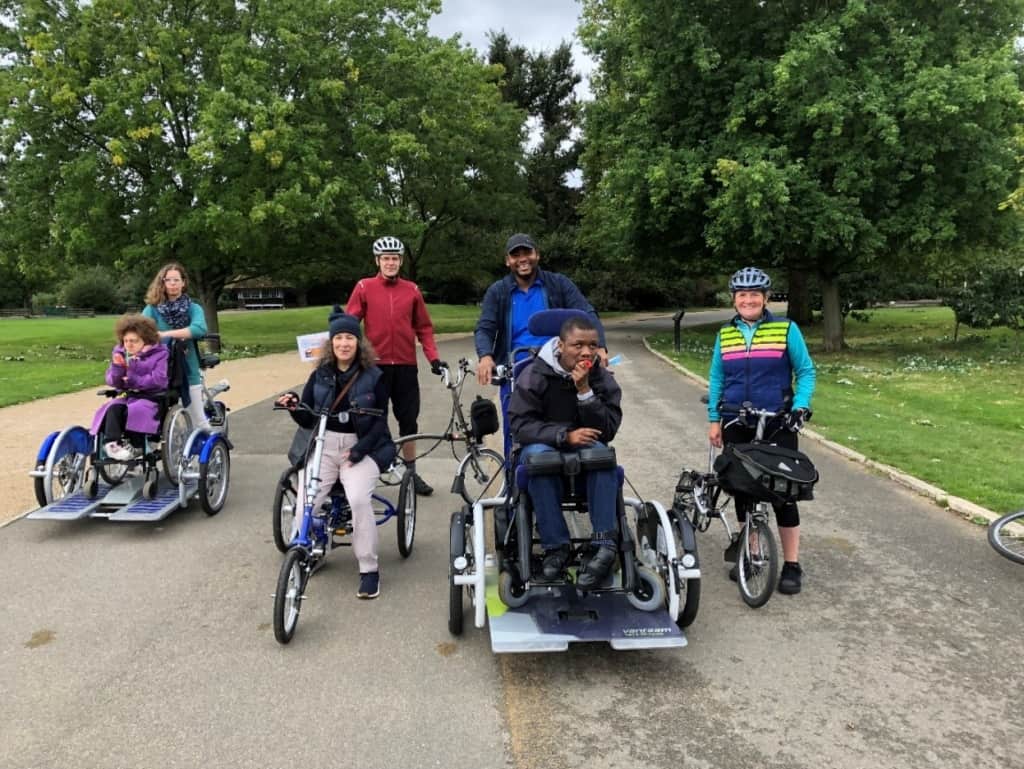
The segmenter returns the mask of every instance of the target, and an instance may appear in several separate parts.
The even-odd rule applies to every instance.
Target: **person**
[[[159,406],[156,401],[144,396],[165,390],[168,385],[168,348],[161,344],[155,321],[140,314],[125,314],[115,323],[115,333],[118,343],[114,346],[105,378],[107,384],[121,392],[120,396],[107,401],[95,414],[90,432],[97,436],[101,428],[105,439],[104,450],[109,458],[125,462],[134,456],[132,437],[125,432],[144,435],[158,433],[160,429]]]
[[[376,599],[380,591],[377,527],[371,498],[380,472],[389,467],[395,457],[395,447],[388,429],[386,415],[353,414],[343,421],[337,417],[328,418],[320,468],[320,487],[313,508],[319,510],[336,479],[341,481],[352,512],[353,535],[352,548],[359,565],[360,576],[357,596],[362,599]],[[300,396],[291,391],[276,398],[277,405],[288,408],[294,421],[304,428],[316,428],[319,418],[316,414],[295,409],[300,401],[315,412],[326,409],[333,413],[343,412],[353,408],[382,409],[387,396],[387,390],[381,370],[374,364],[375,354],[371,344],[362,338],[359,320],[336,305],[329,317],[329,337],[322,351],[319,364],[310,375]]]
[[[475,328],[474,341],[478,359],[477,378],[480,385],[490,385],[496,366],[510,364],[513,351],[543,345],[549,339],[531,334],[528,327],[529,318],[536,312],[547,309],[575,309],[583,311],[594,320],[599,334],[601,360],[607,365],[607,348],[602,327],[594,308],[574,283],[564,275],[539,269],[540,253],[531,235],[516,232],[507,239],[505,261],[510,273],[488,286],[481,304],[481,313]],[[506,380],[501,384],[499,395],[503,416],[507,416],[511,386]],[[510,432],[505,433],[505,455],[509,454],[511,447]]]
[[[367,338],[375,349],[390,403],[398,425],[399,435],[417,434],[420,397],[416,359],[416,343],[418,339],[433,373],[439,375],[444,364],[440,359],[434,338],[433,326],[422,295],[416,283],[399,277],[405,250],[404,244],[397,237],[383,236],[374,241],[372,249],[378,269],[377,275],[358,281],[350,296],[346,308],[347,313],[363,321]],[[414,487],[417,494],[428,497],[434,490],[416,471],[416,441],[407,441],[401,446],[406,472],[414,472]]]
[[[517,378],[508,409],[511,430],[521,448],[521,459],[536,453],[604,446],[612,441],[621,423],[621,390],[614,378],[600,362],[598,329],[588,317],[575,314],[563,323],[558,336],[544,343],[534,361]],[[577,584],[582,590],[600,586],[612,569],[617,558],[617,477],[615,469],[587,471],[585,482],[593,532],[590,557],[577,575]],[[560,579],[571,555],[569,532],[561,508],[563,483],[560,475],[539,475],[529,477],[528,491],[533,504],[540,541],[544,551],[542,570],[546,580]]]
[[[155,321],[161,340],[173,339],[198,340],[207,334],[205,314],[201,305],[191,300],[187,292],[188,280],[184,268],[174,261],[161,267],[148,288],[143,314]],[[185,353],[185,374],[188,384],[187,396],[183,393],[182,402],[187,408],[193,427],[207,430],[211,429],[205,411],[198,356],[195,344],[188,344]]]
[[[809,415],[816,375],[803,335],[795,322],[774,315],[766,308],[771,281],[767,274],[755,267],[746,267],[732,275],[729,285],[737,315],[720,329],[713,348],[709,378],[709,441],[718,449],[724,444],[747,443],[755,437],[754,427],[731,421],[736,415],[720,413],[720,405],[749,402],[756,408],[785,413],[767,423],[764,435],[780,446],[797,449],[797,433]],[[784,558],[778,589],[783,594],[795,594],[801,591],[803,572],[799,562],[800,522],[797,503],[774,506]],[[736,509],[741,525],[754,504],[753,499],[736,496]],[[730,579],[738,579],[735,565],[730,572]]]

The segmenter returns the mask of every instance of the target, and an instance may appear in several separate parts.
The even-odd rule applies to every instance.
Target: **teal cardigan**
[[[198,302],[192,301],[190,308],[190,321],[188,326],[193,340],[197,341],[205,336],[207,332],[207,327],[203,308]],[[187,345],[186,359],[187,377],[190,385],[197,385],[201,383],[198,357],[195,344]],[[154,305],[147,305],[143,310],[142,314],[154,320],[159,331],[173,330]]]

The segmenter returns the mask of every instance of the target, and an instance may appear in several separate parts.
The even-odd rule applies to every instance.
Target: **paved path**
[[[777,596],[756,612],[743,605],[718,556],[725,539],[719,527],[701,536],[704,578],[701,610],[683,651],[617,653],[602,645],[575,647],[565,654],[494,657],[485,632],[467,625],[465,636],[453,640],[446,631],[446,523],[456,501],[443,490],[455,464],[439,452],[420,466],[439,491],[421,504],[415,552],[406,562],[397,555],[392,523],[382,530],[383,596],[372,603],[355,599],[356,567],[344,551],[317,576],[293,643],[282,648],[272,639],[271,598],[280,558],[270,539],[269,502],[291,432],[286,419],[263,404],[233,414],[232,487],[226,509],[212,520],[197,509],[181,511],[159,526],[119,526],[98,520],[65,525],[21,520],[0,530],[0,689],[0,768],[179,767],[582,767],[1014,767],[1024,765],[1020,648],[1024,570],[993,554],[982,530],[829,452],[806,446],[823,474],[816,502],[804,505],[806,589],[799,597]],[[668,502],[680,465],[706,463],[700,391],[639,344],[647,325],[635,323],[612,330],[612,347],[630,360],[616,371],[624,391],[625,427],[615,445],[638,494]],[[444,424],[444,392],[424,374],[425,428]],[[442,355],[451,362],[471,347],[466,340],[443,342]]]

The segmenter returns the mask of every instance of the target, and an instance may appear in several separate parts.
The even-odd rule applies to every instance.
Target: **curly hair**
[[[356,358],[363,369],[366,370],[375,365],[377,360],[376,354],[369,340],[363,338],[358,341],[357,352]],[[337,360],[333,348],[332,340],[329,337],[321,349],[320,360],[319,366],[330,367],[337,367]]]
[[[127,314],[119,318],[115,326],[115,335],[118,342],[122,341],[125,334],[131,332],[139,336],[145,345],[152,345],[160,342],[160,338],[155,321],[148,317],[138,314]]]
[[[182,279],[182,291],[185,291],[189,283],[186,271],[180,263],[175,262],[171,262],[162,266],[148,287],[145,299],[146,304],[156,306],[168,300],[168,297],[164,282],[167,273],[173,270],[178,271]]]

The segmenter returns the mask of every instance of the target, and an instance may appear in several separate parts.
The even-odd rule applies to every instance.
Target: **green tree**
[[[847,272],[884,271],[891,259],[927,258],[940,251],[957,253],[975,245],[1004,243],[1016,232],[1016,218],[998,210],[1019,172],[1011,141],[1023,115],[1013,47],[1024,18],[1022,1],[937,3],[849,0],[818,2],[686,0],[585,0],[581,36],[600,64],[594,80],[595,100],[587,112],[583,165],[588,196],[584,220],[585,238],[624,262],[655,253],[697,273],[728,270],[748,262],[816,275],[823,296],[826,349],[837,349],[844,344],[839,277]]]

